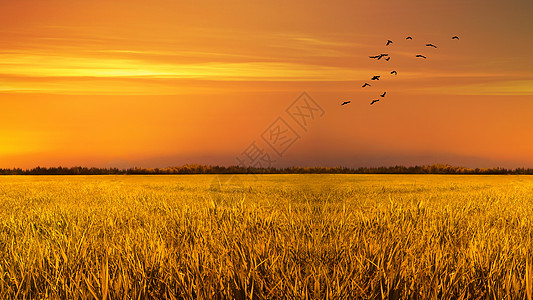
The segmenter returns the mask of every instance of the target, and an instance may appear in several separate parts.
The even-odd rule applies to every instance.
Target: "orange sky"
[[[313,1],[142,1],[134,0],[102,1],[8,1],[0,3],[0,167],[71,166],[77,165],[107,167],[162,167],[192,163],[231,165],[253,141],[276,162],[272,166],[369,166],[444,163],[473,167],[533,167],[533,18],[533,2],[529,0],[497,0]],[[261,136],[279,116],[301,137],[279,155]],[[285,110],[305,90],[324,111],[302,129]],[[390,62],[368,59],[368,55],[390,53]],[[388,95],[374,105],[368,104],[385,90]],[[416,59],[414,54],[425,54],[429,59]],[[373,75],[381,75],[381,81],[369,81]],[[437,44],[437,49],[425,47],[426,42]],[[373,84],[369,89],[360,87],[366,81]],[[343,100],[351,100],[351,105],[339,106]],[[397,76],[388,74],[393,69],[399,71]],[[452,35],[460,35],[460,40],[451,40]],[[388,38],[394,43],[385,47]]]

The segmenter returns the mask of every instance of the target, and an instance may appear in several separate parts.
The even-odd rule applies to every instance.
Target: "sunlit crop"
[[[223,175],[173,175],[165,176],[0,176],[0,299],[35,299],[50,298],[73,299],[234,299],[482,299],[531,299],[533,288],[533,177],[519,176],[403,175]]]

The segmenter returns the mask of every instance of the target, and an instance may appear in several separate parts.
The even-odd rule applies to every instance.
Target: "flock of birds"
[[[391,57],[390,57],[388,53],[382,53],[377,55],[369,56],[369,58],[377,60],[379,60],[383,58],[387,61],[389,61]],[[428,58],[424,55],[420,54],[416,54],[415,57],[418,58],[426,59]],[[424,45],[427,47],[437,48],[437,46],[431,43],[428,43]],[[376,75],[371,78],[371,80],[380,80],[381,76],[377,75]],[[380,99],[373,99],[370,104],[371,106],[375,103],[380,101]],[[343,106],[351,103],[351,101],[343,101],[340,106]],[[370,84],[366,82],[362,85],[363,88],[367,87],[371,87],[371,84]],[[389,73],[392,75],[396,75],[398,74],[396,70],[393,70]],[[394,42],[391,40],[387,40],[386,45],[387,46],[388,46]],[[459,36],[454,36],[453,35],[452,40],[459,40]],[[381,98],[385,97],[385,96],[387,92],[384,92],[378,96],[382,97]],[[413,40],[412,36],[408,36],[407,35],[406,40]]]

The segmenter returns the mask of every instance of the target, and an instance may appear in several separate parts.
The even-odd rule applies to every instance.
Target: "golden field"
[[[533,176],[410,175],[193,175],[111,176],[0,176],[0,299],[259,299],[532,299],[533,288]]]

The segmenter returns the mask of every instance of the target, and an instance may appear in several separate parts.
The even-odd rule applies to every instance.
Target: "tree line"
[[[118,175],[151,174],[473,174],[471,175],[479,174],[483,175],[496,174],[533,175],[533,169],[529,168],[517,168],[513,169],[499,168],[474,168],[458,167],[445,164],[441,164],[417,166],[362,167],[358,168],[336,167],[297,167],[275,168],[261,168],[234,166],[216,166],[193,164],[188,164],[183,166],[163,168],[137,168],[139,167],[124,169],[115,168],[75,167],[38,167],[30,169],[13,168],[11,169],[0,169],[0,175]]]

